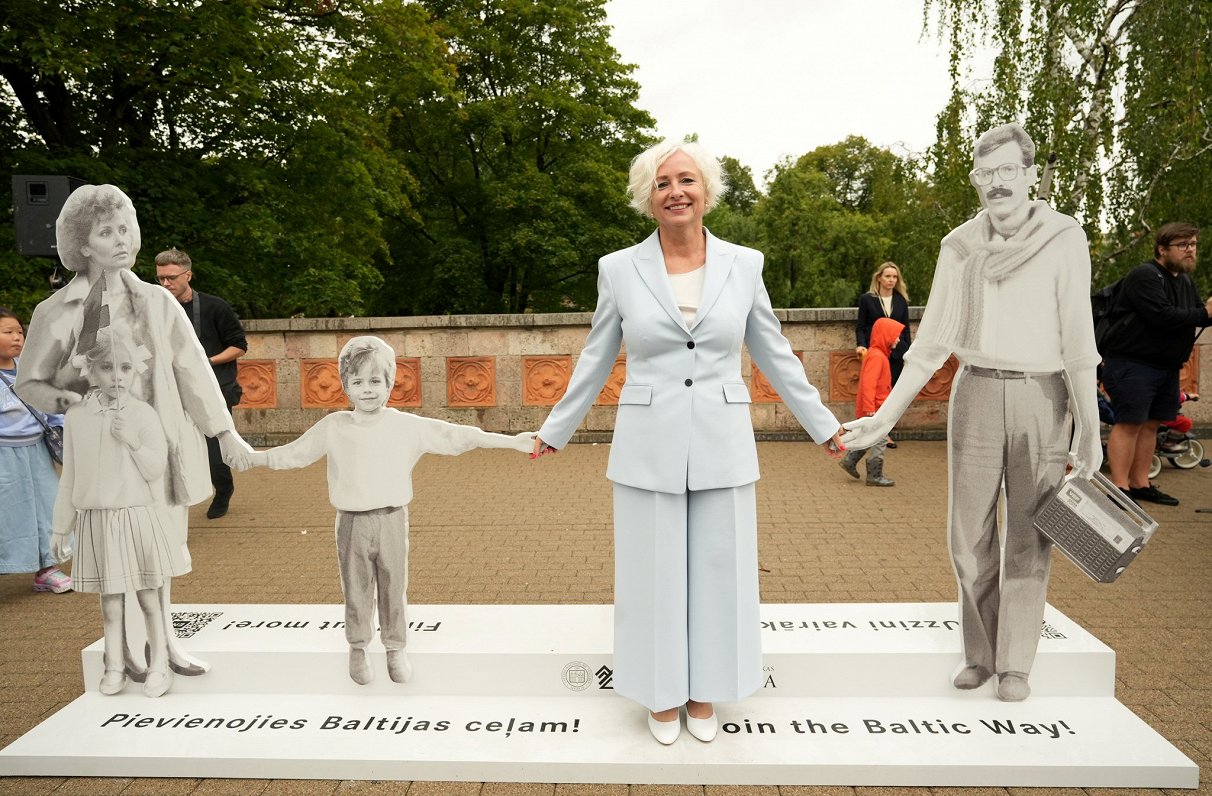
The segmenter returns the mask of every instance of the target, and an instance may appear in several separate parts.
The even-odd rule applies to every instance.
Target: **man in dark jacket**
[[[1196,329],[1212,325],[1212,297],[1202,303],[1190,274],[1196,266],[1199,229],[1189,224],[1176,222],[1161,226],[1155,238],[1154,260],[1137,266],[1124,278],[1114,312],[1128,313],[1123,323],[1117,325],[1103,345],[1103,382],[1114,406],[1115,420],[1107,445],[1112,481],[1137,502],[1145,501],[1174,506],[1180,502],[1148,482],[1148,474],[1159,424],[1175,418],[1179,405],[1179,372],[1193,350]]]
[[[230,413],[232,407],[239,403],[242,391],[237,379],[237,360],[247,352],[248,345],[244,331],[234,311],[222,298],[191,289],[192,261],[188,254],[177,249],[160,252],[155,259],[157,281],[181,303],[208,357]],[[231,470],[223,461],[216,440],[207,439],[212,484],[216,492],[206,515],[213,520],[227,513],[234,486]]]

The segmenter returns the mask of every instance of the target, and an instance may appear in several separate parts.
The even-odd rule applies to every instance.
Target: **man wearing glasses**
[[[1103,346],[1104,357],[1103,381],[1115,411],[1115,423],[1109,436],[1107,453],[1113,482],[1137,502],[1146,501],[1172,506],[1180,502],[1148,482],[1148,475],[1160,423],[1175,419],[1179,406],[1179,372],[1193,350],[1196,329],[1212,325],[1212,297],[1202,304],[1191,275],[1196,266],[1199,229],[1189,224],[1176,222],[1163,225],[1155,235],[1154,259],[1133,268],[1123,280],[1113,312],[1129,314],[1125,323],[1114,326]]]
[[[236,360],[245,354],[248,346],[244,331],[233,309],[222,298],[191,289],[192,261],[188,254],[178,249],[169,249],[158,254],[155,259],[157,281],[181,303],[208,357],[230,413],[232,407],[239,403],[242,391],[237,379]],[[207,518],[215,519],[226,515],[234,489],[234,483],[230,467],[223,462],[217,440],[207,437],[211,479],[215,493],[207,512]]]
[[[1089,478],[1101,465],[1095,370],[1099,361],[1089,308],[1090,264],[1086,235],[1076,221],[1027,196],[1037,179],[1034,143],[1021,126],[1009,123],[986,132],[977,140],[970,180],[984,209],[947,235],[942,242],[929,301],[900,379],[876,415],[846,423],[845,446],[864,449],[885,436],[919,391],[953,352],[961,366],[952,384],[948,423],[949,491],[948,541],[958,584],[963,657],[952,678],[957,689],[976,689],[997,674],[997,696],[1004,701],[1020,701],[1030,696],[1028,678],[1038,647],[1049,573],[1051,543],[1033,527],[1033,518],[1060,485],[1069,459],[1077,475]],[[998,499],[1005,485],[1004,553],[998,536]]]

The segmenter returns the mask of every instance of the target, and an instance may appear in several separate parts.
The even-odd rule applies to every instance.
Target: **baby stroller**
[[[1161,471],[1164,462],[1168,462],[1171,466],[1181,469],[1192,469],[1201,465],[1205,467],[1212,463],[1204,458],[1204,447],[1191,431],[1192,424],[1190,419],[1180,414],[1175,420],[1164,424],[1158,429],[1156,446],[1149,474],[1150,479],[1154,477]],[[1181,393],[1182,402],[1198,400],[1199,396]]]

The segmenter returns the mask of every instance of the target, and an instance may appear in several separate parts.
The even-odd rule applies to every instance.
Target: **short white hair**
[[[682,151],[692,159],[702,176],[705,199],[705,212],[711,212],[726,188],[726,181],[719,161],[697,142],[683,142],[672,139],[666,139],[658,144],[638,154],[630,165],[628,194],[632,208],[646,217],[652,218],[651,198],[655,188],[657,171],[663,163],[677,151]]]

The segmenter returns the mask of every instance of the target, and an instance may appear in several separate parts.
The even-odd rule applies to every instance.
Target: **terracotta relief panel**
[[[564,395],[567,388],[572,368],[572,356],[522,356],[523,405],[532,406],[552,406]]]
[[[277,408],[276,385],[276,360],[237,360],[237,379],[244,393],[237,408]]]
[[[752,364],[750,390],[752,403],[781,403],[781,398],[775,389],[756,364]],[[796,358],[802,361],[802,351],[794,351]]]
[[[949,399],[952,383],[958,368],[958,362],[954,356],[950,356],[943,365],[935,373],[916,397],[916,400],[930,400],[945,401]]]
[[[595,401],[595,405],[608,406],[617,406],[619,394],[626,379],[626,356],[618,356],[605,385]]]
[[[858,383],[861,366],[861,359],[853,350],[829,352],[829,402],[852,402],[857,398]]]
[[[394,407],[422,407],[422,396],[420,366],[420,357],[396,357],[396,366],[395,379],[387,404]]]
[[[344,393],[339,376],[338,364],[335,359],[303,359],[300,364],[300,383],[303,408],[332,408],[343,409],[349,407],[349,402]]]
[[[447,405],[453,407],[491,407],[496,405],[495,357],[447,357]]]

